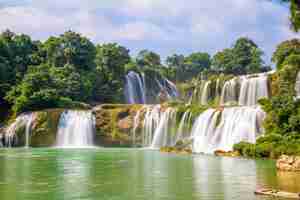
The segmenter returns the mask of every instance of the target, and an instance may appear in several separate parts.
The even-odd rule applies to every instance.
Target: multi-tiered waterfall
[[[95,120],[93,115],[91,111],[75,111],[67,110],[61,114],[60,120],[58,126],[57,138],[57,142],[56,146],[65,148],[72,147],[89,147],[93,146],[93,141],[95,129]]]
[[[268,73],[259,74],[235,77],[224,82],[222,86],[218,78],[215,84],[210,80],[200,82],[200,86],[194,91],[194,95],[198,96],[200,104],[207,104],[210,99],[212,99],[211,95],[220,96],[220,108],[209,109],[200,114],[195,121],[193,126],[192,131],[188,130],[183,130],[187,121],[194,121],[191,117],[189,109],[181,116],[179,126],[176,125],[177,112],[175,108],[163,108],[159,105],[155,106],[148,106],[145,113],[143,135],[143,146],[148,147],[157,148],[165,146],[173,146],[176,142],[190,137],[193,142],[192,148],[195,153],[212,153],[217,150],[231,151],[234,144],[244,141],[248,142],[255,143],[257,136],[263,133],[262,124],[265,114],[257,104],[260,98],[268,98]],[[229,104],[232,106],[225,106]]]

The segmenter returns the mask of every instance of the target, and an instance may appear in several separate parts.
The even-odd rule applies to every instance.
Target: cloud
[[[29,34],[36,39],[45,39],[51,35],[58,35],[69,29],[80,32],[98,43],[109,42],[118,42],[132,50],[134,54],[140,49],[148,48],[159,53],[164,57],[175,52],[186,54],[196,51],[206,51],[213,54],[217,51],[231,46],[238,37],[245,36],[252,38],[267,53],[265,58],[268,63],[271,55],[277,44],[290,38],[299,36],[289,30],[288,10],[286,6],[266,0],[228,0],[224,1],[216,0],[205,1],[193,0],[186,1],[178,0],[137,0],[93,0],[86,1],[78,0],[23,0],[14,1],[4,0],[4,3],[0,4],[0,30],[9,29],[16,32]]]

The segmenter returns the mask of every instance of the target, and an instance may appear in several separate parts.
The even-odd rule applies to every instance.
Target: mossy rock
[[[52,110],[48,110],[37,112],[36,115],[37,115],[33,125],[31,138],[30,145],[32,147],[49,147],[55,145],[56,139],[56,135],[60,116],[64,110],[65,109],[50,109]]]
[[[103,146],[131,146],[133,142],[131,134],[132,134],[134,117],[138,111],[142,109],[143,105],[135,104],[137,105],[121,104],[104,104],[102,105],[96,106],[93,110],[96,120],[96,144]]]

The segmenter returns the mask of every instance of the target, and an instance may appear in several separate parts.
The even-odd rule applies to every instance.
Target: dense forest
[[[32,40],[28,35],[21,34],[19,35],[7,30],[0,35],[0,58],[1,62],[0,91],[0,100],[2,108],[11,108],[12,112],[17,114],[21,112],[56,107],[74,107],[81,106],[82,102],[90,104],[99,103],[124,103],[123,91],[124,83],[124,77],[128,71],[133,70],[138,72],[145,71],[155,72],[165,76],[171,80],[178,82],[186,81],[198,76],[200,72],[213,73],[242,74],[259,72],[269,70],[270,67],[264,65],[262,58],[263,53],[253,41],[247,38],[239,38],[231,48],[224,49],[211,57],[208,53],[202,52],[196,52],[186,56],[182,55],[172,55],[166,58],[165,62],[161,62],[161,57],[157,53],[147,50],[141,50],[135,58],[131,57],[127,48],[116,44],[109,44],[95,45],[87,38],[77,33],[69,31],[57,37],[51,37],[44,42]]]

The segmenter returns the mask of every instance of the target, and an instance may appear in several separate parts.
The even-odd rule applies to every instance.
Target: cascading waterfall
[[[298,98],[299,100],[300,96],[300,70],[297,74],[295,85],[296,98]]]
[[[223,105],[230,102],[236,102],[237,100],[237,96],[238,96],[237,92],[238,82],[238,78],[233,78],[233,79],[226,81],[222,89],[221,96],[220,104]]]
[[[238,105],[243,106],[249,106],[256,105],[259,99],[264,98],[268,98],[268,74],[271,74],[269,73],[260,73],[262,74],[257,74],[244,76],[236,77],[230,80],[226,81],[222,89],[221,99],[220,104],[223,105],[234,102],[238,103]]]
[[[168,99],[172,99],[178,97],[178,92],[176,87],[175,84],[168,80],[169,79],[164,78],[164,79],[160,81],[157,78],[156,81],[160,89],[160,91],[166,94]]]
[[[175,141],[176,137],[174,130],[176,129],[176,110],[172,108],[168,108],[162,113],[160,121],[154,133],[153,142],[152,140],[151,148],[160,148],[160,147],[173,145],[174,141]]]
[[[260,74],[254,77],[245,76],[241,78],[241,85],[239,97],[239,105],[248,106],[256,105],[258,100],[261,98],[268,98],[268,78],[267,74]]]
[[[152,142],[153,134],[159,123],[160,119],[160,105],[155,105],[157,106],[147,106],[143,124],[142,142],[143,146],[144,147],[148,147],[150,146]]]
[[[142,75],[142,77],[137,73],[133,71],[130,71],[126,76],[125,94],[126,100],[127,98],[127,103],[132,104],[145,104],[146,102],[146,92],[145,81],[143,77]]]
[[[29,147],[30,145],[30,134],[33,121],[34,121],[35,115],[34,113],[30,113],[26,114],[22,114],[16,118],[16,119],[6,130],[4,136],[4,146],[8,147],[12,147],[13,145],[17,144],[18,140],[17,132],[20,128],[24,128],[25,132],[25,147]]]
[[[255,143],[257,136],[262,133],[262,122],[266,114],[258,107],[245,107],[230,107],[226,108],[222,111],[215,109],[209,109],[199,116],[195,123],[192,131],[193,145],[193,152],[200,153],[205,153],[212,154],[215,150],[231,151],[234,144],[244,141],[252,143]]]
[[[204,86],[201,96],[201,105],[206,105],[208,104],[209,96],[209,92],[211,91],[209,91],[211,83],[211,81],[206,81],[204,85]]]
[[[190,130],[189,128],[190,124],[189,126],[191,119],[191,115],[192,117],[190,110],[187,110],[183,115],[180,121],[175,142],[174,141],[173,145],[177,145],[175,144],[179,141],[185,140],[184,139],[189,137],[190,135]]]
[[[59,120],[57,136],[56,145],[59,147],[89,147],[93,146],[93,140],[95,129],[95,120],[94,116],[91,111],[75,111],[67,110],[61,114],[60,120]]]

